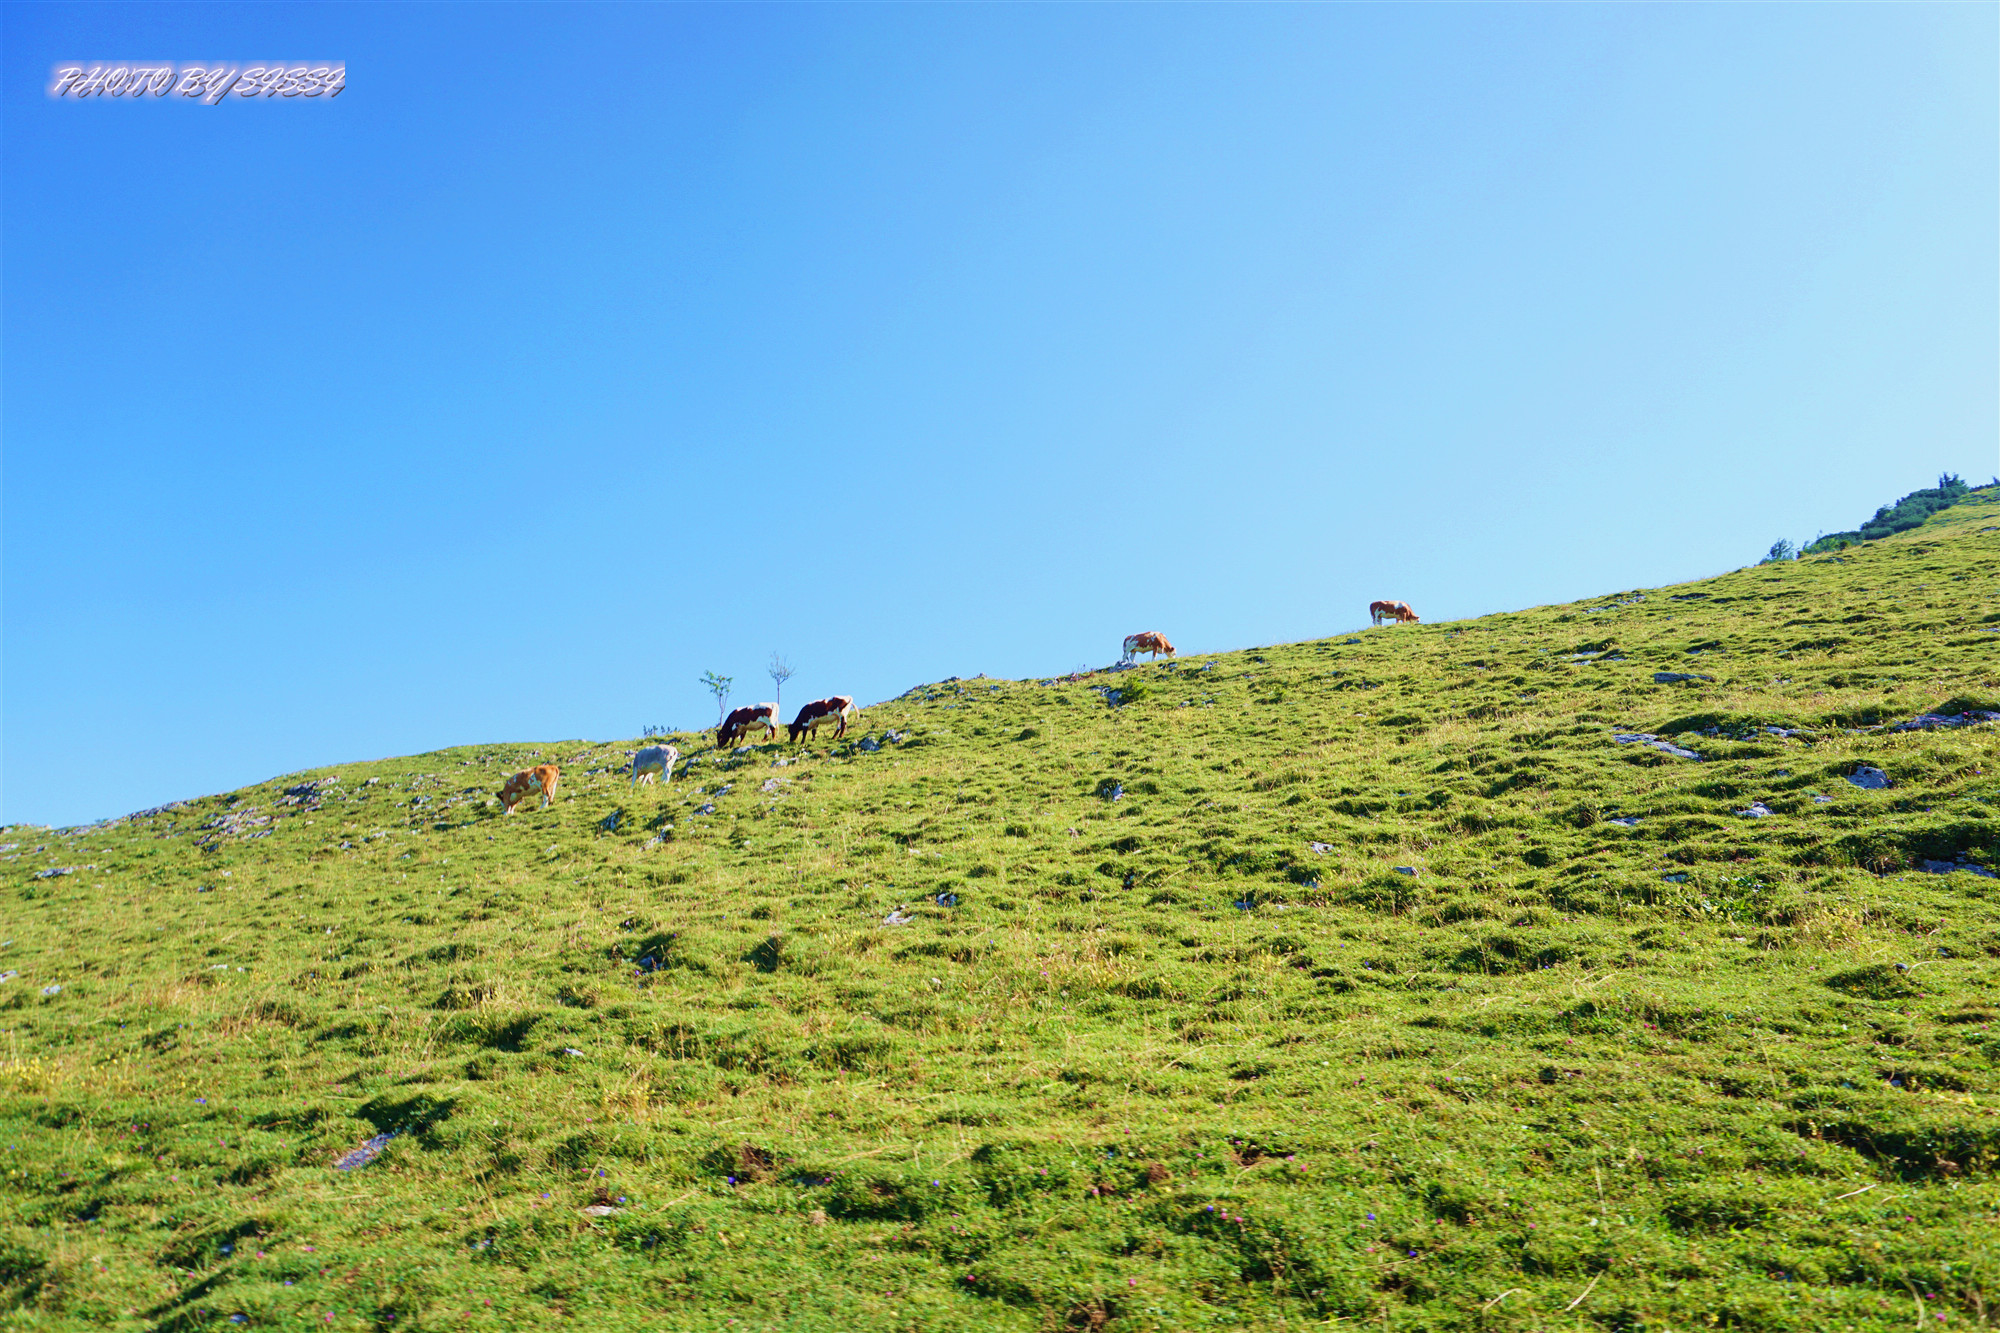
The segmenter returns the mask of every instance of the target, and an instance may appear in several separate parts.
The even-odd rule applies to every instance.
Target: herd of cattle
[[[845,735],[848,719],[858,713],[852,696],[833,696],[806,704],[786,727],[788,743],[796,744],[803,736],[815,736],[821,724],[835,724],[835,740]],[[511,774],[498,794],[505,813],[511,815],[522,801],[540,791],[543,809],[553,804],[560,781],[559,765],[546,764]],[[718,727],[716,749],[730,749],[759,726],[767,740],[777,736],[777,703],[766,702],[731,710]],[[657,777],[670,783],[680,753],[672,744],[643,747],[634,756],[629,777],[633,784],[652,782]],[[1130,662],[1139,654],[1175,656],[1175,647],[1159,632],[1141,632],[1123,640],[1123,660]],[[1369,610],[1375,624],[1391,618],[1399,623],[1418,623],[1418,617],[1404,601],[1375,601]]]
[[[804,736],[816,736],[820,725],[835,724],[835,740],[845,735],[848,719],[857,712],[852,696],[836,696],[807,703],[787,727],[788,741],[795,744]],[[559,765],[547,764],[510,774],[498,795],[505,813],[511,815],[522,801],[540,791],[543,809],[553,804],[560,781]],[[776,736],[777,703],[767,702],[730,710],[717,731],[717,750],[730,749],[757,727],[763,727],[765,740]],[[673,745],[657,745],[641,748],[634,756],[629,776],[633,784],[653,782],[656,777],[670,782],[681,753]]]

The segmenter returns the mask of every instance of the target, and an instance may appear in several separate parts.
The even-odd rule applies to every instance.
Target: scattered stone
[[[788,785],[789,780],[776,778],[765,780],[760,789],[763,793],[772,794],[779,792],[783,785]]]
[[[1890,726],[1886,730],[1896,732],[1964,727],[2000,721],[2000,712],[1981,710],[1970,710],[1965,712],[1950,715],[1926,713],[1908,721]]]
[[[616,832],[623,814],[622,811],[615,810],[598,822],[599,826],[609,832]]]
[[[907,914],[907,905],[900,905],[883,919],[881,924],[886,927],[900,926],[907,924],[917,919]]]
[[[584,1207],[580,1210],[583,1214],[591,1217],[600,1218],[622,1214],[625,1210],[612,1205],[600,1204],[592,1204]]]
[[[51,867],[37,872],[31,878],[39,880],[74,874],[76,867]]]
[[[1753,801],[1748,808],[1737,811],[1740,816],[1754,818],[1770,817],[1774,812],[1760,801]]]
[[[1417,867],[1407,866],[1395,866],[1391,868],[1396,873],[1411,877],[1417,877],[1419,873]]]
[[[900,744],[909,739],[909,733],[886,730],[882,739],[887,743],[893,743]]]
[[[1697,673],[1667,672],[1663,671],[1654,673],[1654,682],[1660,684],[1669,684],[1699,681],[1713,683],[1714,677]]]
[[[344,1172],[348,1172],[365,1166],[377,1158],[386,1146],[400,1131],[391,1131],[377,1135],[344,1154],[333,1163],[333,1169]]]
[[[649,848],[656,847],[668,841],[673,827],[669,824],[664,826],[659,833],[645,843],[644,847]]]
[[[1115,802],[1121,799],[1124,793],[1122,783],[1107,778],[1099,786],[1096,794],[1103,799],[1111,802]]]
[[[321,806],[321,794],[341,781],[338,776],[328,776],[284,789],[279,804],[303,807],[308,810],[318,810]]]
[[[865,752],[875,752],[880,750],[881,744],[872,736],[864,736],[859,742],[857,748]]]
[[[1928,860],[1922,860],[1919,868],[1928,873],[1945,874],[1963,870],[1986,878],[2000,878],[1993,870],[1968,862],[1947,862]]]
[[[1310,850],[1317,855],[1323,856],[1334,849],[1334,845],[1322,842],[1314,841],[1307,844]]]
[[[1678,872],[1663,875],[1663,881],[1670,883],[1682,883],[1688,880],[1689,874],[1685,872]]]
[[[248,839],[269,836],[275,830],[265,827],[272,822],[270,817],[259,815],[256,807],[246,806],[240,809],[223,812],[198,828],[210,835],[196,843],[205,850],[215,847],[224,835]]]
[[[1636,827],[1640,821],[1638,817],[1610,817],[1606,822],[1627,827]]]
[[[1695,752],[1682,748],[1649,733],[1613,733],[1613,741],[1620,744],[1640,743],[1650,748],[1678,757],[1700,761],[1703,757]]]
[[[715,804],[711,803],[706,803],[694,810],[693,814],[697,816],[709,816],[714,814],[716,810]]]
[[[1824,804],[1832,802],[1834,798],[1830,796],[1818,793],[1812,793],[1811,798],[1815,803]]]
[[[1881,769],[1863,765],[1845,779],[1851,784],[1864,789],[1875,790],[1886,789],[1892,785],[1891,781]]]
[[[13,980],[18,976],[18,972],[13,970],[9,970],[0,974],[0,983],[4,983]]]
[[[568,1056],[579,1057],[585,1054],[581,1049],[570,1047],[565,1047],[562,1053]]]
[[[944,892],[935,896],[934,900],[937,905],[943,907],[956,907],[959,902],[959,897],[956,893]]]
[[[1785,728],[1768,724],[1763,728],[1767,734],[1778,737],[1787,738],[1800,734],[1800,729],[1792,728]]]
[[[52,984],[42,988],[41,993],[44,996],[53,996],[59,994],[63,988],[60,984]]]
[[[138,811],[124,817],[127,822],[154,817],[182,808],[186,802],[176,801],[160,806]]]

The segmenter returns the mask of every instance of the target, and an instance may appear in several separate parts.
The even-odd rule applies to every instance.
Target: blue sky
[[[739,702],[765,698],[774,648],[797,664],[787,703],[838,692],[871,702],[945,675],[1042,675],[1112,660],[1126,632],[1161,629],[1186,653],[1314,637],[1358,626],[1374,597],[1407,598],[1431,621],[1689,578],[1750,562],[1774,540],[1845,528],[1948,468],[1983,482],[1996,467],[2000,181],[1994,6],[377,6],[0,6],[0,334],[5,347],[0,820],[75,823],[321,764],[494,740],[618,737],[713,719],[701,671],[735,675]],[[42,90],[60,60],[236,61],[345,59],[349,86],[336,102],[57,102]]]

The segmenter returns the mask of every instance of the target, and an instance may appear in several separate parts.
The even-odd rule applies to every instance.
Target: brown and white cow
[[[1393,619],[1399,623],[1420,623],[1419,618],[1406,602],[1379,600],[1372,603],[1369,609],[1373,623],[1378,625],[1387,620]]]
[[[674,764],[679,760],[679,752],[675,746],[646,746],[635,753],[631,770],[632,784],[651,783],[656,775],[668,783],[672,781]]]
[[[849,716],[856,712],[852,696],[833,696],[828,698],[811,702],[803,706],[792,723],[788,724],[788,741],[795,743],[804,735],[815,734],[818,726],[829,721],[837,722],[835,740],[844,736]]]
[[[530,769],[515,773],[508,777],[502,789],[498,794],[505,813],[511,815],[522,800],[533,794],[538,787],[543,797],[541,808],[546,809],[552,804],[559,784],[559,765],[539,765]]]
[[[717,745],[719,749],[731,748],[752,729],[761,724],[765,729],[765,739],[775,738],[777,727],[777,703],[766,702],[732,710],[718,730]]]
[[[1162,634],[1155,632],[1141,632],[1127,637],[1123,642],[1123,657],[1127,660],[1134,659],[1140,652],[1150,652],[1156,660],[1161,653],[1171,657],[1175,655],[1175,648]]]

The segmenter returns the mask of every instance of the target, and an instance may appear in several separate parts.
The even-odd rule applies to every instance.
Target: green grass
[[[1924,861],[2000,862],[1996,729],[1873,731],[1942,704],[2000,706],[2000,504],[1988,489],[1904,535],[1823,557],[1572,605],[1214,655],[1074,681],[948,681],[867,710],[846,742],[714,753],[700,737],[674,738],[698,763],[668,789],[628,787],[618,771],[636,741],[489,745],[317,771],[83,830],[6,829],[0,1011],[0,1323],[22,1329],[109,1327],[830,1329],[1275,1328],[1326,1322],[1387,1329],[1911,1329],[1989,1324],[2000,1301],[2000,879],[1921,871]],[[539,758],[565,764],[560,804],[503,818],[490,798],[503,773]],[[280,804],[283,787],[338,773],[318,810]],[[1666,735],[1703,761],[1612,740],[1618,730]],[[334,1159],[393,1131],[379,1158],[348,1173]],[[1891,775],[1881,792],[1845,780],[1862,763]],[[1654,684],[1654,671],[1701,672],[1714,683]]]

